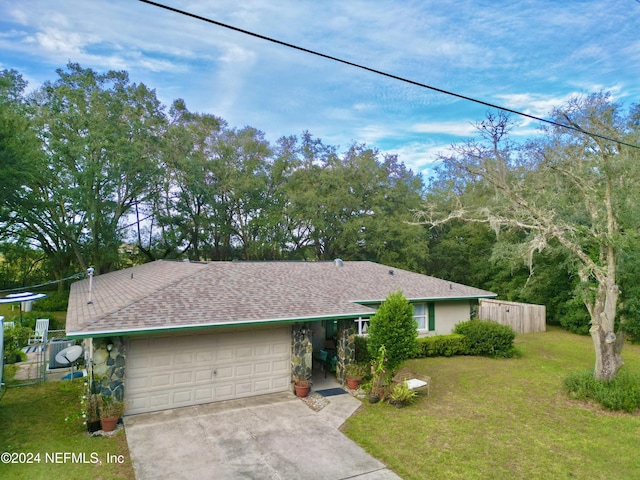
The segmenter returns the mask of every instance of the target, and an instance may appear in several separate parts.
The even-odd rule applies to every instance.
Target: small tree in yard
[[[397,368],[416,351],[417,323],[413,317],[413,307],[400,291],[389,295],[371,319],[368,334],[367,347],[372,357],[376,356],[381,346],[385,345],[388,359],[387,366],[392,371]]]

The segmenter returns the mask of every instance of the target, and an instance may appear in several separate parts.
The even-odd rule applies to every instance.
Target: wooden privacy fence
[[[511,326],[516,333],[533,333],[546,331],[546,307],[543,305],[527,304],[489,299],[480,299],[479,303],[478,316],[479,319],[496,321],[501,324]]]

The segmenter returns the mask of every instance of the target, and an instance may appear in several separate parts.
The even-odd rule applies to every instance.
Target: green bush
[[[10,328],[4,330],[4,345],[3,354],[6,358],[10,357],[16,359],[15,352],[21,352],[21,348],[27,344],[32,331],[31,329],[17,325],[16,327]],[[13,362],[8,361],[8,363],[15,363],[15,361],[20,361],[21,357]]]
[[[615,379],[610,381],[600,381],[595,379],[592,371],[576,372],[572,373],[565,378],[563,383],[566,390],[572,397],[581,400],[593,400],[601,404],[606,409],[631,413],[640,408],[640,375],[632,373],[624,369],[620,371]]]
[[[368,350],[367,343],[367,337],[361,336],[355,336],[355,362],[362,364],[370,364],[372,358]]]
[[[469,355],[475,355],[507,358],[513,357],[516,353],[513,343],[515,337],[515,333],[511,327],[488,320],[469,320],[455,325],[454,333],[461,334],[467,337],[469,344]]]
[[[567,302],[559,308],[560,318],[560,325],[567,330],[582,335],[586,335],[589,333],[591,318],[583,302],[578,298],[574,298]]]
[[[389,370],[393,371],[397,368],[408,358],[415,354],[417,333],[417,323],[413,316],[413,307],[400,291],[390,294],[371,318],[368,332],[367,348],[374,359],[381,346],[386,347],[387,365]]]
[[[416,353],[416,357],[430,357],[443,356],[448,357],[456,355],[465,355],[469,354],[469,342],[466,336],[459,334],[451,334],[449,335],[443,335],[418,338],[418,348]]]
[[[68,290],[48,292],[48,297],[35,302],[34,309],[40,312],[52,312],[66,311],[68,308],[68,303],[70,291]]]
[[[5,359],[7,364],[13,364],[25,361],[27,360],[27,354],[20,349],[15,349],[17,350],[5,351]]]

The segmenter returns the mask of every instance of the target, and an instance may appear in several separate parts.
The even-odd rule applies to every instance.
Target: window
[[[421,331],[428,331],[430,332],[435,331],[435,305],[432,301],[427,303],[419,303],[413,304],[414,310],[414,318],[417,322],[418,326],[417,329]]]
[[[367,334],[368,329],[370,320],[368,318],[364,318],[364,319],[361,317],[356,320],[355,321],[357,325],[358,332],[357,335],[362,336],[366,336]]]
[[[418,330],[426,330],[426,304],[422,303],[418,303],[413,305],[414,309],[414,316],[413,318],[417,321],[418,325]]]
[[[334,336],[336,336],[338,330],[337,325],[337,321],[333,320],[330,320],[325,322],[325,339],[328,340],[333,340]]]

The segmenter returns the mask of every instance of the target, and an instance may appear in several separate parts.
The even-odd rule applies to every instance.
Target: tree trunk
[[[592,325],[590,332],[595,348],[596,358],[594,376],[597,380],[613,380],[624,363],[621,357],[621,353],[624,341],[624,335],[621,331],[617,336],[614,332],[615,319],[619,289],[614,280],[614,276],[608,275],[604,283],[607,287],[599,288],[594,308],[592,312]],[[609,273],[615,274],[615,268],[611,268]]]
[[[590,332],[595,347],[596,359],[594,373],[594,378],[605,381],[612,380],[616,377],[618,371],[624,363],[620,355],[624,341],[624,336],[622,332],[617,335],[613,332],[605,332],[601,325],[592,325]]]

